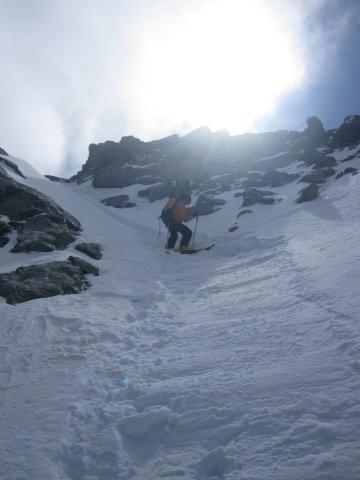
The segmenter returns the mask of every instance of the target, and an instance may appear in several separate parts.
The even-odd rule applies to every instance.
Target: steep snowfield
[[[284,200],[272,206],[253,206],[253,213],[240,217],[238,231],[228,234],[241,202],[231,191],[222,195],[229,202],[220,212],[199,219],[198,246],[217,242],[215,249],[194,256],[166,255],[163,248],[166,238],[164,230],[159,238],[157,219],[162,202],[149,203],[135,197],[136,187],[118,190],[137,200],[138,208],[118,210],[101,205],[99,199],[119,192],[115,189],[100,191],[90,187],[53,183],[41,177],[21,180],[47,194],[80,219],[84,228],[83,239],[102,243],[105,257],[97,263],[102,273],[86,293],[27,302],[14,307],[0,301],[0,408],[0,478],[6,480],[108,480],[123,479],[146,480],[173,479],[280,480],[330,479],[354,480],[360,477],[360,351],[359,300],[360,176],[346,176],[338,180],[330,179],[316,201],[298,206],[294,202],[301,185],[294,183],[275,190]],[[0,271],[9,271],[18,266],[67,257],[73,248],[54,254],[10,254],[11,242],[0,253]],[[337,167],[359,166],[359,158]]]

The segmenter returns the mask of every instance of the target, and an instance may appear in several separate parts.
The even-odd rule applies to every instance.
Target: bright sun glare
[[[231,133],[238,133],[253,128],[256,121],[276,107],[281,96],[300,84],[304,75],[304,66],[300,52],[291,35],[284,27],[279,17],[259,0],[209,0],[205,3],[189,2],[193,4],[176,17],[165,16],[146,26],[142,36],[131,79],[131,108],[143,127],[149,134],[173,129],[179,131],[207,124],[212,130],[227,128]]]

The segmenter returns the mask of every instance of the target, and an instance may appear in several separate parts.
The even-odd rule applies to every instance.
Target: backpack
[[[160,216],[161,219],[167,228],[171,223],[176,223],[175,212],[175,210],[176,206],[166,209],[164,208]]]

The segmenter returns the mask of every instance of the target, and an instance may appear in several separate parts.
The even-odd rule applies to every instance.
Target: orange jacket
[[[165,205],[164,210],[174,208],[175,218],[177,223],[181,223],[189,219],[190,215],[188,209],[178,200],[173,198],[168,201],[169,202]]]

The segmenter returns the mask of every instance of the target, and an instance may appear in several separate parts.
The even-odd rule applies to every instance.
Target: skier
[[[193,216],[189,209],[185,207],[191,203],[191,195],[186,192],[180,192],[176,197],[169,200],[163,209],[160,217],[169,230],[169,235],[166,247],[169,250],[174,248],[178,237],[179,232],[182,236],[179,248],[180,252],[184,253],[188,250],[188,246],[192,236],[192,231],[182,223],[191,220]]]

